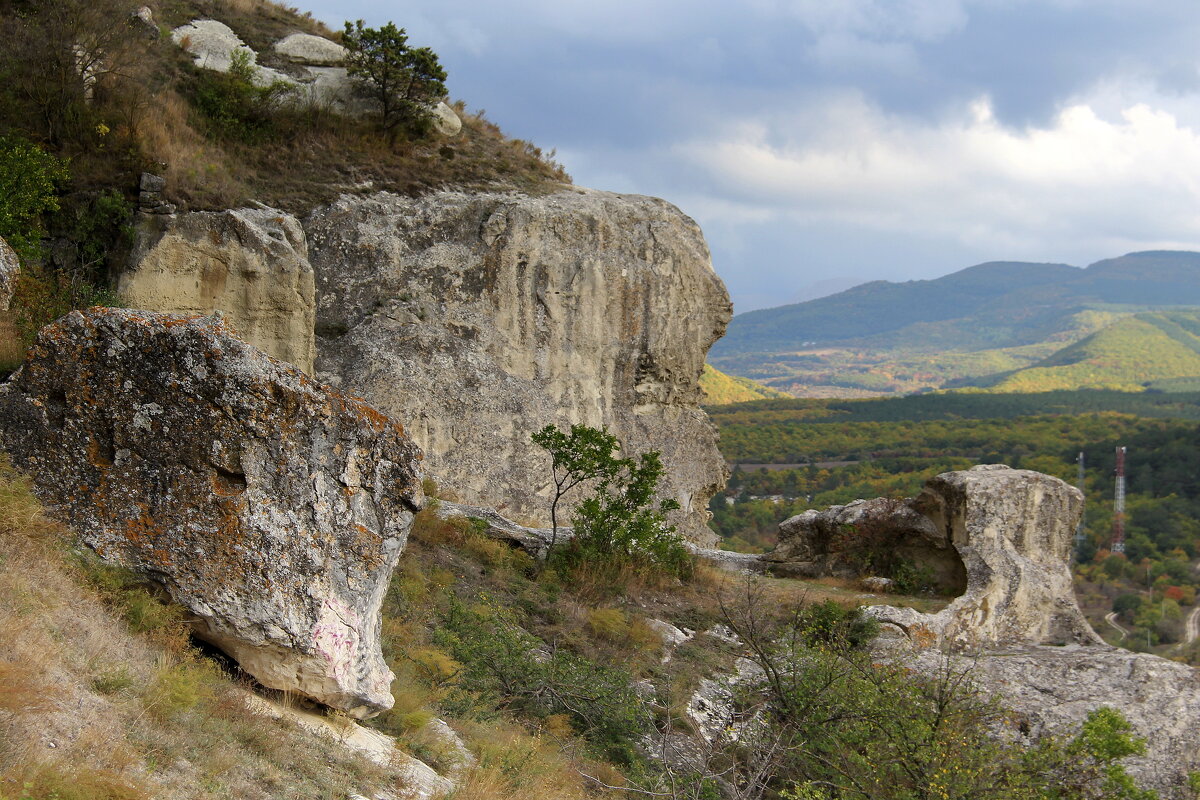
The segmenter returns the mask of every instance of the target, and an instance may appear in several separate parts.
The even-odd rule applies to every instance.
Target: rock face
[[[997,465],[981,465],[966,471],[944,473],[930,480],[911,506],[929,519],[961,556],[968,582],[964,594],[934,616],[885,606],[872,607],[871,612],[884,622],[904,630],[910,638],[926,639],[953,650],[973,650],[1029,644],[1102,644],[1076,605],[1069,563],[1073,535],[1084,505],[1080,492],[1062,481],[1044,474]]]
[[[708,347],[721,335],[731,315],[728,295],[714,272],[699,228],[670,204],[656,199],[574,189],[547,196],[443,193],[412,200],[395,196],[347,197],[316,211],[304,222],[318,285],[318,374],[332,384],[352,388],[388,414],[403,409],[410,433],[426,452],[428,470],[467,503],[492,506],[506,513],[548,523],[551,462],[529,437],[546,424],[608,426],[633,453],[661,449],[667,472],[661,489],[683,506],[674,518],[682,533],[702,543],[716,539],[707,528],[707,499],[725,482],[725,465],[716,447],[716,430],[698,406],[701,394],[697,383]]]
[[[297,219],[283,212],[265,207],[213,212],[195,212],[167,218],[152,217],[143,224],[129,269],[119,279],[119,292],[125,305],[146,310],[188,314],[222,312],[241,338],[279,359],[291,362],[311,375],[314,359],[315,293],[313,271],[308,260],[304,234]]]
[[[362,402],[336,393],[237,339],[218,320],[125,310],[94,309],[73,313],[42,330],[22,369],[0,389],[0,440],[18,467],[30,474],[40,497],[106,560],[124,564],[158,582],[196,617],[196,633],[223,649],[266,686],[300,692],[358,718],[391,707],[390,674],[379,652],[380,606],[394,565],[404,546],[414,512],[424,503],[416,466],[421,453],[398,426]]]
[[[822,511],[810,509],[779,524],[779,543],[775,549],[762,557],[776,574],[810,578],[827,576],[854,577],[859,576],[869,548],[886,548],[889,555],[930,568],[932,578],[947,593],[960,593],[966,588],[967,580],[962,561],[951,542],[930,518],[915,508],[915,502],[877,498],[870,500],[858,500],[843,506],[834,506]]]
[[[16,282],[19,271],[19,261],[15,251],[0,237],[0,312],[9,310],[10,302],[16,287]]]
[[[974,682],[1018,715],[1018,728],[1031,740],[1046,734],[1074,735],[1090,711],[1106,706],[1118,709],[1147,744],[1147,755],[1123,761],[1142,786],[1158,790],[1164,799],[1195,796],[1182,788],[1188,772],[1200,768],[1200,746],[1194,733],[1200,725],[1200,673],[1191,667],[1148,654],[1138,654],[1112,647],[1071,645],[1064,647],[1029,646],[990,654],[981,658],[957,659],[959,669],[969,669]],[[926,650],[914,663],[914,667],[932,671],[941,667],[942,657]]]

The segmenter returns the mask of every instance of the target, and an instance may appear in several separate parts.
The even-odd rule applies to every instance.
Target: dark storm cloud
[[[701,222],[740,310],[787,299],[812,282],[838,275],[896,278],[929,277],[979,261],[1011,258],[1078,263],[1149,247],[1200,247],[1200,140],[1199,79],[1194,43],[1200,33],[1200,12],[1193,2],[958,0],[749,0],[742,2],[553,2],[549,0],[418,3],[309,1],[314,14],[335,24],[345,17],[405,25],[413,41],[437,49],[450,73],[451,94],[486,112],[511,134],[554,149],[578,182],[600,188],[664,195]]]

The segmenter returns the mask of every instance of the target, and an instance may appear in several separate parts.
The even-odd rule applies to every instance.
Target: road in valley
[[[1197,606],[1188,616],[1186,622],[1186,632],[1184,644],[1190,644],[1195,641],[1200,633],[1200,606]]]
[[[1120,633],[1122,639],[1126,638],[1128,631],[1118,624],[1115,620],[1117,616],[1117,612],[1111,612],[1104,617],[1106,622]],[[1195,612],[1194,611],[1192,617],[1189,617],[1189,626],[1195,616]]]

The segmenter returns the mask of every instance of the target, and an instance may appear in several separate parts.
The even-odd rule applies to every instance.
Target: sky
[[[500,125],[505,132],[553,151],[579,186],[664,197],[699,222],[738,312],[789,303],[868,280],[925,280],[993,259],[1065,263],[1080,266],[1140,249],[1200,249],[1200,4],[1193,0],[483,0],[308,0],[300,5],[337,29],[347,18],[406,27],[411,45],[433,47],[449,74],[449,94]]]

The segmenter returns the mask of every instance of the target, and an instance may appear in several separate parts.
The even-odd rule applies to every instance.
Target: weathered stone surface
[[[546,424],[608,426],[633,453],[661,449],[666,470],[663,493],[678,500],[683,510],[673,517],[683,534],[705,543],[716,540],[706,526],[708,497],[723,484],[726,470],[716,446],[716,430],[700,409],[698,380],[708,348],[723,331],[731,313],[728,295],[713,271],[699,227],[671,205],[656,199],[576,189],[547,195],[441,193],[415,199],[392,196],[346,197],[316,211],[304,222],[318,285],[318,374],[335,385],[350,387],[386,412],[403,409],[412,436],[426,451],[429,471],[467,503],[492,506],[506,513],[549,522],[550,460],[528,437]]]
[[[105,559],[130,566],[160,584],[196,617],[196,633],[223,649],[266,686],[299,692],[356,717],[391,707],[391,676],[379,652],[380,607],[393,566],[404,546],[414,511],[424,503],[416,470],[420,452],[399,427],[361,401],[338,394],[242,342],[216,319],[111,309],[72,313],[42,330],[23,367],[0,390],[0,441],[18,467],[30,474],[40,497]]]
[[[440,102],[430,107],[430,111],[434,129],[439,134],[445,137],[453,137],[462,131],[462,121],[454,110],[444,102]]]
[[[146,310],[187,314],[221,312],[240,337],[271,355],[294,364],[311,374],[314,360],[315,287],[303,231],[294,216],[266,207],[212,212],[192,212],[165,220],[151,220],[142,224],[129,268],[119,278],[119,292],[125,305]]]
[[[16,285],[16,281],[19,271],[19,262],[16,252],[0,237],[0,311],[8,311]]]
[[[250,63],[254,68],[253,83],[260,86],[268,86],[275,82],[294,83],[288,76],[276,70],[259,65],[257,54],[242,41],[233,30],[223,23],[210,19],[197,19],[171,30],[171,40],[192,55],[197,67],[227,73],[232,66],[234,54],[239,52],[247,54]]]
[[[1029,644],[1101,643],[1076,604],[1069,564],[1073,534],[1084,504],[1080,492],[1063,481],[1040,473],[997,465],[983,465],[964,471],[944,473],[930,480],[910,506],[925,515],[959,553],[966,568],[967,584],[964,594],[935,616],[881,605],[870,608],[872,615],[903,630],[911,637],[959,651]]]
[[[1157,789],[1164,798],[1193,797],[1182,788],[1188,772],[1200,768],[1200,742],[1194,733],[1200,726],[1200,673],[1191,667],[1148,654],[1139,654],[1105,645],[1095,646],[1068,645],[1063,647],[1029,646],[990,652],[980,656],[950,658],[954,671],[968,671],[972,679],[986,694],[997,696],[1003,705],[1018,715],[1014,730],[1031,742],[1046,734],[1074,736],[1089,712],[1104,706],[1115,708],[1130,721],[1137,735],[1147,740],[1147,755],[1122,761],[1143,787]],[[946,667],[945,656],[928,648],[904,663],[930,675],[943,674]]]
[[[875,547],[886,546],[891,554],[930,569],[934,580],[949,593],[961,592],[966,585],[966,577],[960,557],[942,531],[926,516],[914,507],[915,502],[878,498],[831,507],[821,511],[810,509],[779,524],[779,544],[762,558],[771,565],[771,572],[788,576],[810,578],[829,576],[858,577],[862,565],[855,563],[854,547],[863,539],[873,539]]]
[[[553,538],[553,531],[549,528],[532,528],[518,524],[504,517],[491,508],[467,505],[445,501],[439,501],[436,512],[441,519],[452,519],[461,518],[482,520],[487,525],[482,532],[487,536],[505,542],[513,547],[518,547],[535,558],[542,559],[546,557]],[[558,534],[558,542],[567,541],[573,534],[573,529],[560,527]]]
[[[335,66],[344,62],[347,54],[346,48],[337,43],[319,36],[303,33],[294,33],[276,42],[273,47],[275,52],[291,61],[301,64],[319,66]]]

